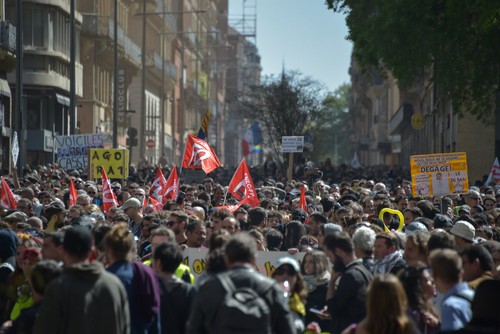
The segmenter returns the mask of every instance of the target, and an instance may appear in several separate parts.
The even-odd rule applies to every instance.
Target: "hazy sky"
[[[256,38],[257,45],[261,58],[261,64],[263,68],[263,74],[277,74],[281,72],[283,62],[287,69],[298,69],[303,73],[325,84],[328,90],[333,91],[342,83],[350,81],[348,73],[352,44],[346,40],[347,30],[345,23],[345,17],[327,10],[323,0],[247,0],[247,9],[255,4],[257,9],[247,13],[256,12],[256,25],[257,29]],[[230,18],[241,16],[244,0],[229,0],[229,14]]]

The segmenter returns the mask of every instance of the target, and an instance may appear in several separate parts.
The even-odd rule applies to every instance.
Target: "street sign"
[[[149,148],[151,149],[155,147],[155,141],[152,139],[150,139],[146,141],[146,145],[148,149]]]
[[[285,153],[290,153],[303,152],[304,144],[304,136],[283,136],[282,139],[282,152]]]

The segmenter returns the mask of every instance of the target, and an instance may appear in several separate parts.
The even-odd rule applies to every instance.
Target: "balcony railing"
[[[106,37],[113,40],[114,36],[114,20],[107,16],[101,16],[90,13],[82,14],[83,18],[81,29],[81,36],[100,37]],[[141,48],[128,37],[120,26],[118,26],[118,45],[124,50],[125,54],[137,64],[141,63]]]

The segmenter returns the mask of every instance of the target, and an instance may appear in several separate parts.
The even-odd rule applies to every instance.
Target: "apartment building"
[[[57,135],[68,135],[79,130],[70,125],[75,124],[77,109],[70,111],[70,45],[71,17],[69,0],[23,0],[23,7],[22,27],[23,35],[23,78],[24,82],[23,97],[24,110],[22,122],[22,128],[27,130],[25,134],[21,134],[20,144],[21,150],[26,149],[26,163],[31,164],[53,162],[54,144],[53,137]],[[75,74],[75,96],[82,97],[82,66],[79,59],[78,43],[76,43]],[[5,0],[5,17],[17,27],[16,0]],[[79,39],[82,16],[76,11],[75,16],[75,39]],[[10,72],[7,77],[12,92],[15,93],[16,79],[15,73]]]
[[[0,0],[0,129],[1,133],[0,142],[0,160],[3,168],[8,169],[10,165],[11,139],[13,126],[12,119],[13,96],[7,80],[7,74],[13,70],[15,66],[16,56],[16,28],[6,19],[5,12],[5,4],[4,0]]]
[[[403,87],[389,74],[383,75],[376,70],[362,71],[356,61],[352,59],[350,70],[351,82],[350,105],[349,110],[354,131],[349,139],[351,150],[357,151],[362,164],[369,165],[381,164],[398,165],[409,168],[410,155],[455,152],[467,152],[469,183],[473,185],[476,180],[482,180],[483,176],[489,173],[494,159],[494,124],[488,124],[478,121],[466,111],[461,118],[454,112],[451,101],[429,80],[430,74],[425,72],[409,87]]]

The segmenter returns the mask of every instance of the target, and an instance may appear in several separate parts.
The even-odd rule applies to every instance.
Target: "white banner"
[[[90,148],[103,148],[112,146],[112,138],[111,134],[100,133],[96,134],[86,134],[66,136],[55,136],[55,148],[57,156],[57,161],[60,166],[65,169],[88,169],[88,156]]]
[[[256,263],[259,270],[264,276],[270,277],[274,271],[276,262],[283,257],[291,257],[295,259],[300,263],[305,253],[301,252],[291,255],[287,252],[263,251],[259,251]],[[206,256],[208,252],[208,249],[190,248],[183,251],[183,263],[190,267],[192,273],[196,278],[205,271],[206,263]]]

